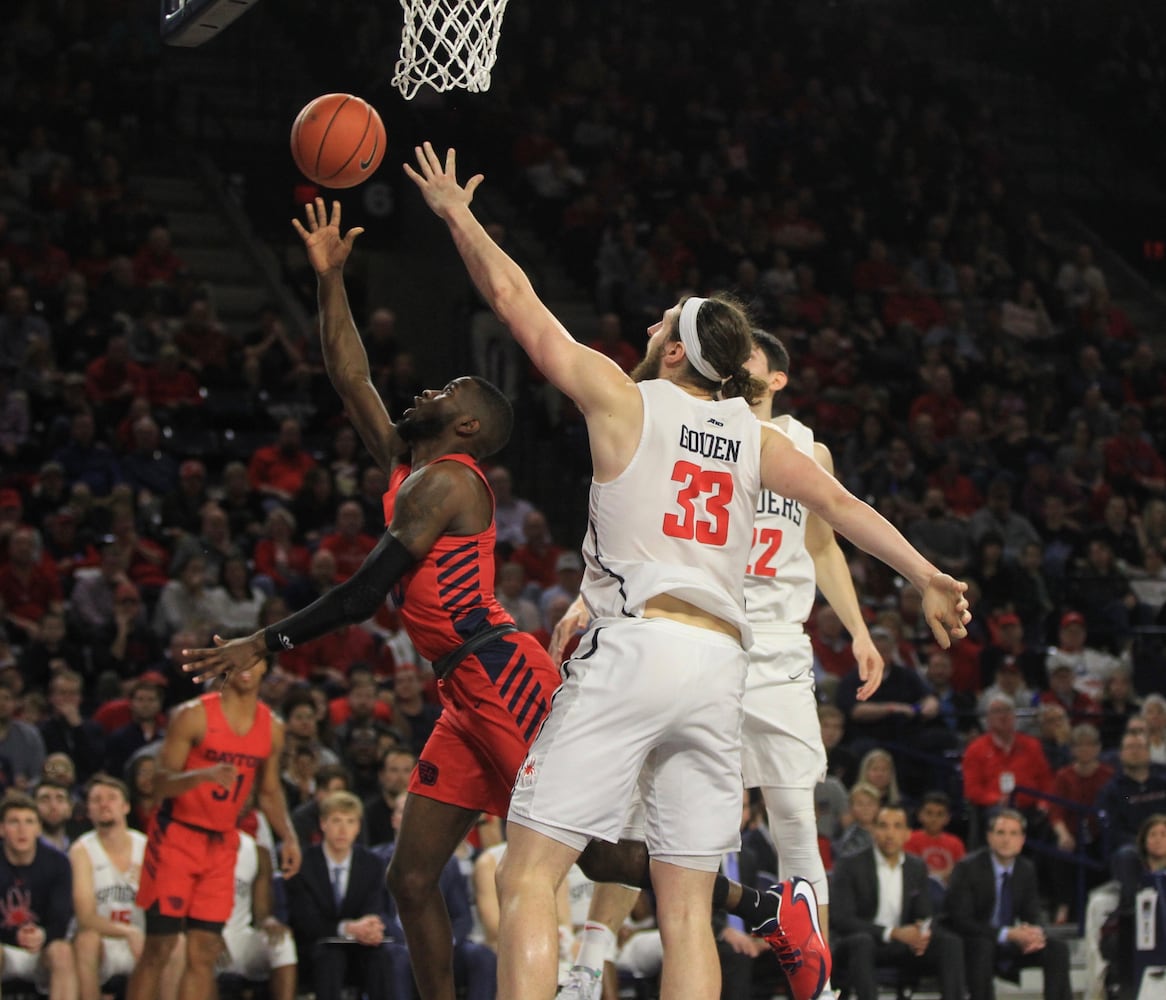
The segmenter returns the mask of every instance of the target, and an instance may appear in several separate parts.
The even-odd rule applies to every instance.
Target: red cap
[[[1020,618],[1016,613],[1009,612],[1000,615],[996,620],[997,626],[1002,627],[1008,625],[1023,625]]]
[[[23,503],[20,493],[17,490],[9,488],[0,489],[0,509],[10,508],[11,509],[22,509]]]
[[[150,670],[135,678],[131,687],[131,693],[144,686],[152,686],[165,689],[168,685],[168,680],[160,671]]]
[[[1065,612],[1060,621],[1060,626],[1062,628],[1075,623],[1085,626],[1085,617],[1080,613],[1075,611]]]

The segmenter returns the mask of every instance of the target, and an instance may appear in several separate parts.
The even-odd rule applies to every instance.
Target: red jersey
[[[921,857],[931,874],[950,873],[951,868],[966,856],[966,848],[962,841],[954,835],[944,831],[933,837],[921,829],[913,831],[904,845],[905,852]]]
[[[162,808],[174,819],[184,824],[207,830],[224,831],[235,829],[240,813],[246,806],[258,771],[271,752],[272,722],[270,708],[258,701],[254,721],[247,733],[239,736],[231,727],[222,710],[220,693],[216,692],[200,697],[206,713],[207,725],[204,738],[189,751],[183,770],[190,770],[208,767],[221,763],[233,764],[239,771],[230,790],[208,781],[165,802]]]
[[[423,560],[411,569],[393,589],[392,594],[408,636],[420,654],[431,661],[453,650],[479,631],[494,625],[514,623],[512,617],[498,602],[494,593],[495,567],[495,526],[492,516],[489,526],[482,533],[462,536],[442,535]],[[412,471],[412,467],[402,463],[393,470],[383,501],[386,525],[391,524],[396,496],[402,484]],[[493,505],[493,495],[480,468],[470,455],[448,454],[434,461],[457,461],[474,472],[486,486]]]

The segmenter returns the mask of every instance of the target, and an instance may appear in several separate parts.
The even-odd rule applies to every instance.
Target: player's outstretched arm
[[[774,492],[798,500],[852,542],[892,567],[921,591],[926,619],[941,647],[948,648],[953,639],[965,637],[971,617],[965,595],[967,585],[941,572],[915,549],[891,523],[869,505],[856,498],[812,459],[798,451],[788,437],[770,428],[762,427],[762,485]]]
[[[832,528],[816,514],[810,513],[806,528],[806,546],[813,560],[817,586],[852,638],[852,646],[862,683],[856,695],[861,702],[869,699],[881,685],[884,669],[884,662],[873,642],[861,610],[848,565]],[[834,476],[833,460],[828,448],[819,442],[814,442],[815,459],[824,470]]]
[[[280,777],[280,766],[284,745],[284,725],[274,718],[272,724],[271,751],[263,765],[258,794],[258,806],[271,825],[273,832],[280,842],[280,866],[283,877],[288,880],[298,873],[302,859],[298,838],[290,817]]]
[[[444,165],[428,141],[416,149],[417,169],[406,163],[403,169],[419,188],[430,208],[447,224],[459,252],[477,289],[542,374],[557,388],[572,399],[586,415],[611,406],[612,400],[634,387],[626,374],[609,358],[578,343],[539,299],[525,273],[489,236],[470,210],[473,195],[484,176],[472,176],[463,187],[457,183],[455,150],[448,150]]]
[[[392,524],[352,577],[304,608],[271,626],[245,637],[225,641],[216,635],[214,647],[182,650],[185,671],[197,674],[196,680],[203,681],[237,669],[246,669],[270,652],[291,649],[350,624],[366,621],[376,613],[392,588],[430,550],[437,539],[474,502],[474,491],[480,489],[476,475],[457,463],[438,462],[412,473],[397,494]]]
[[[330,216],[321,197],[305,205],[306,225],[293,218],[292,223],[304,243],[309,261],[317,275],[322,347],[327,372],[365,446],[379,466],[387,473],[394,459],[405,450],[372,380],[367,355],[351,313],[343,278],[343,269],[357,237],[364,231],[358,226],[341,236],[341,210],[339,201],[333,201]]]

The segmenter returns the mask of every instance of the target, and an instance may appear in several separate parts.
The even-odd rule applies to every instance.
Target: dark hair
[[[510,438],[514,420],[513,408],[508,398],[500,389],[488,381],[478,376],[471,376],[470,380],[475,387],[480,430],[473,447],[474,457],[480,460],[496,453],[506,446]]]
[[[1158,825],[1166,825],[1166,814],[1160,813],[1155,813],[1146,818],[1140,826],[1136,839],[1136,846],[1137,852],[1144,862],[1148,860],[1146,853],[1146,844],[1148,835],[1152,828]]]
[[[788,351],[782,341],[775,335],[762,329],[754,328],[752,332],[753,343],[765,353],[768,369],[772,372],[778,372],[789,375],[790,359]]]
[[[378,762],[378,768],[383,768],[384,764],[389,757],[397,755],[407,756],[416,761],[418,756],[413,750],[406,746],[397,745],[386,749],[379,755]]]
[[[950,797],[946,792],[932,790],[926,793],[922,798],[921,803],[921,807],[929,804],[936,804],[941,806],[950,812],[952,807]]]
[[[876,814],[876,818],[885,812],[894,812],[902,815],[906,823],[907,819],[907,808],[901,803],[888,803],[881,804]]]
[[[55,779],[45,778],[37,782],[33,791],[34,799],[37,792],[43,788],[55,789],[64,793],[67,797],[71,796],[72,791],[71,786]]]
[[[697,314],[697,322],[701,351],[706,361],[725,381],[712,380],[701,374],[688,362],[690,382],[710,392],[719,392],[723,398],[742,397],[750,406],[764,395],[766,385],[749,373],[744,366],[751,354],[753,345],[752,326],[742,306],[725,293],[715,293],[702,304]],[[679,323],[669,339],[679,339]]]
[[[316,702],[308,689],[303,687],[295,687],[287,693],[281,705],[281,713],[285,721],[297,707],[307,706],[316,712]]]
[[[4,821],[10,811],[19,810],[26,810],[38,815],[34,800],[24,792],[9,789],[0,800],[0,824]]]
[[[339,778],[344,781],[346,787],[350,788],[352,784],[351,778],[348,770],[343,764],[328,764],[320,767],[316,773],[315,780],[318,787],[326,787],[332,780]]]

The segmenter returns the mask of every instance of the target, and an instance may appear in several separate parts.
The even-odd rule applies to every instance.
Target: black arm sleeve
[[[416,563],[415,558],[391,532],[387,531],[350,579],[329,591],[307,607],[265,629],[264,636],[267,651],[274,652],[293,648],[344,626],[363,622],[374,615],[387,596],[391,587]]]

